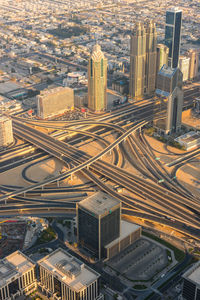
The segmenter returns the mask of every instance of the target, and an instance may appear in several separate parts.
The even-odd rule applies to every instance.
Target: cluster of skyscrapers
[[[157,35],[155,23],[151,21],[144,25],[140,22],[138,22],[133,30],[131,37],[130,54],[130,76],[129,93],[131,98],[142,96],[145,94],[150,94],[155,91],[156,73],[156,57]]]
[[[179,57],[180,51],[182,16],[182,11],[176,7],[166,12],[165,40],[163,44],[157,44],[157,33],[155,23],[151,20],[145,23],[139,22],[135,25],[131,35],[130,48],[130,66],[129,89],[129,97],[136,100],[142,99],[144,95],[152,96],[156,91],[156,96],[163,104],[163,99],[165,104],[159,106],[166,111],[165,117],[160,121],[154,123],[160,130],[166,134],[176,132],[180,129],[181,125],[182,105],[183,101],[182,82],[190,79],[194,79],[198,72],[198,53],[191,49],[186,56]],[[89,61],[88,70],[88,108],[96,112],[106,110],[107,106],[107,60],[101,50],[100,45],[95,45]]]
[[[165,44],[157,44],[157,36],[156,27],[154,22],[150,21],[146,24],[140,22],[136,24],[131,36],[130,59],[130,76],[129,93],[131,98],[140,97],[146,94],[148,95],[155,91],[156,85],[156,78],[157,74],[164,64],[166,64],[172,68],[177,68],[178,66],[180,48],[181,30],[182,15],[182,11],[175,9],[166,12]]]

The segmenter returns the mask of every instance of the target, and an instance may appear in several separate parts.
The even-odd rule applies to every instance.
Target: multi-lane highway
[[[161,223],[169,222],[171,226],[198,238],[200,231],[200,210],[199,199],[195,198],[190,192],[177,185],[161,165],[147,146],[141,134],[139,129],[150,121],[152,117],[148,112],[153,110],[153,104],[151,100],[144,100],[136,105],[130,105],[119,110],[89,119],[74,122],[54,121],[42,121],[18,118],[13,118],[14,130],[16,136],[30,143],[66,163],[69,169],[68,171],[53,178],[25,187],[11,188],[6,191],[4,186],[4,191],[5,195],[0,198],[2,205],[0,209],[0,213],[14,213],[13,206],[13,201],[17,201],[16,212],[23,211],[51,210],[62,205],[64,209],[74,209],[74,202],[79,201],[79,197],[71,198],[65,201],[56,198],[52,201],[48,199],[34,199],[30,195],[30,191],[36,192],[45,185],[62,179],[69,175],[79,171],[96,184],[101,189],[121,200],[123,204],[123,211],[128,214],[144,216],[150,219],[155,219]],[[91,156],[68,143],[60,141],[56,138],[42,132],[31,126],[42,126],[52,128],[74,133],[70,141],[83,139],[77,135],[92,140],[97,140],[102,143],[103,150],[94,157]],[[149,179],[147,182],[138,176],[131,174],[116,165],[118,158],[117,153],[123,151],[123,156]],[[119,194],[104,181],[101,178],[102,175],[110,181],[123,187],[128,193]],[[119,137],[112,143],[107,142],[101,133],[107,131],[115,131]],[[108,163],[100,159],[112,150],[116,151],[113,159],[114,164]],[[163,185],[158,184],[158,178],[163,178]],[[28,193],[29,196],[23,196],[23,193]],[[198,91],[192,90],[192,94]],[[188,93],[185,98],[190,97]],[[117,148],[119,144],[121,148]]]

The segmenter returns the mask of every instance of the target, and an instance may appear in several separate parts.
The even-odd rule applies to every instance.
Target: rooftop
[[[120,201],[114,198],[103,192],[100,191],[87,198],[78,203],[78,206],[85,208],[87,210],[96,215],[101,215],[111,210],[116,206],[120,205]]]
[[[167,12],[172,12],[177,13],[178,12],[182,12],[182,10],[177,7],[173,7],[169,9],[168,8]]]
[[[176,139],[178,141],[182,141],[186,143],[189,143],[195,141],[193,140],[197,140],[200,139],[200,133],[198,132],[192,131],[190,132],[185,134],[181,136]]]
[[[166,65],[163,65],[163,66],[160,70],[158,74],[161,75],[169,77],[172,77],[175,73],[177,69],[177,68],[172,69],[172,68]]]
[[[25,272],[26,272],[34,266],[34,263],[27,257],[19,251],[17,251],[13,253],[1,260],[0,261],[0,287],[4,286],[8,280],[17,275],[19,276]]]
[[[100,275],[96,272],[87,266],[85,264],[62,249],[60,248],[38,261],[38,264],[48,270],[54,275],[55,275],[63,282],[78,292],[90,284],[97,279]]]
[[[187,271],[183,274],[183,277],[188,280],[192,281],[194,284],[198,285],[199,289],[200,287],[200,261],[199,261],[194,265]]]
[[[107,248],[111,248],[114,244],[115,246],[116,242],[120,242],[122,240],[126,237],[127,237],[132,233],[138,230],[141,226],[134,224],[133,223],[122,220],[121,221],[121,230],[120,237],[116,239],[104,247]]]

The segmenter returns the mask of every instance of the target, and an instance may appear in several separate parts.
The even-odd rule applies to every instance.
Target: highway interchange
[[[39,160],[48,159],[49,155],[58,158],[66,165],[67,171],[52,178],[39,182],[29,182],[30,185],[25,187],[1,186],[2,195],[0,197],[0,216],[11,216],[21,214],[57,214],[65,212],[74,212],[76,202],[87,196],[87,189],[94,191],[100,189],[119,199],[123,204],[123,213],[155,221],[169,226],[187,234],[195,240],[199,242],[200,230],[200,208],[199,199],[179,184],[175,177],[168,173],[156,158],[143,135],[142,128],[152,121],[152,115],[155,111],[152,101],[146,99],[136,105],[133,103],[116,110],[82,120],[74,121],[46,121],[29,119],[13,116],[13,125],[15,137],[25,140],[24,146],[14,146],[0,154],[0,167],[2,172],[8,169],[27,162],[33,163]],[[59,181],[80,171],[89,180],[88,187],[84,186],[67,188],[59,188]],[[90,144],[94,140],[101,144],[102,150],[95,157],[79,149],[81,142],[87,141],[89,150]],[[185,97],[184,101],[186,108],[194,97],[199,95],[199,88],[195,87],[185,91]],[[184,163],[199,155],[199,149],[179,157],[175,164]],[[19,160],[2,160],[6,156],[18,154],[26,148],[28,156]],[[125,170],[123,166],[125,159],[140,172],[141,176],[136,175]],[[129,193],[118,193],[108,182],[124,188]],[[115,142],[109,143],[104,136],[111,133],[116,135]],[[39,128],[44,127],[55,131],[53,135],[44,133]],[[54,199],[45,198],[45,190],[55,195]],[[104,156],[112,154],[112,163],[104,160]],[[48,185],[57,182],[57,187],[52,188]],[[32,153],[36,148],[41,150],[37,153]],[[70,133],[71,139],[64,140]],[[33,197],[42,193],[42,197]]]

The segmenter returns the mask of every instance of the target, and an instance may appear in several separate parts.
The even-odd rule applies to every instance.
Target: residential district
[[[144,299],[200,300],[200,87],[200,0],[155,1],[131,0],[92,1],[48,0],[0,0],[0,300],[26,299],[85,300],[117,299],[121,300]]]

